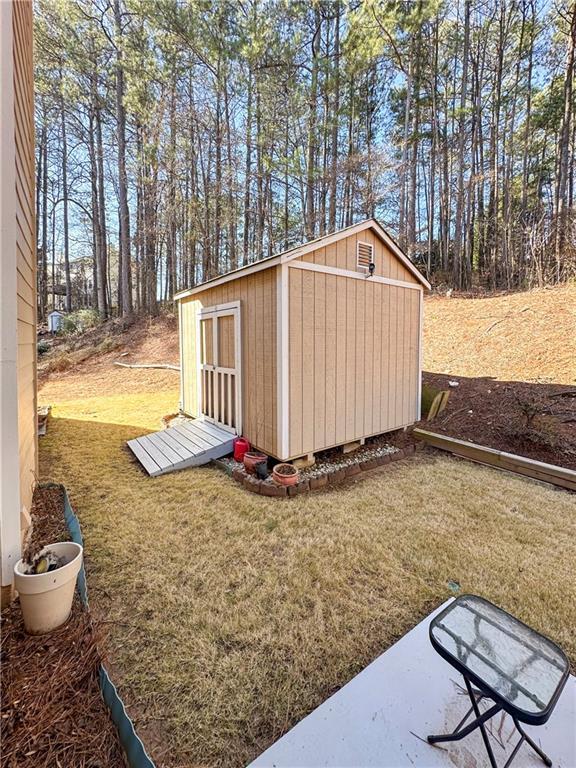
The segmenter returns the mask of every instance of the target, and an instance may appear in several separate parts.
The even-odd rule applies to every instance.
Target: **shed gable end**
[[[375,265],[374,275],[419,285],[419,281],[372,229],[366,229],[360,232],[349,235],[327,245],[318,247],[295,260],[312,263],[332,268],[357,272],[368,272],[368,266],[371,259]],[[367,246],[371,246],[372,252],[370,258]]]

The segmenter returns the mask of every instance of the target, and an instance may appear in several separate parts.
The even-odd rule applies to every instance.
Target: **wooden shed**
[[[413,424],[420,418],[423,290],[431,286],[376,219],[369,220],[243,267],[178,294],[181,361],[181,412],[245,436],[253,446],[280,460],[289,460]]]

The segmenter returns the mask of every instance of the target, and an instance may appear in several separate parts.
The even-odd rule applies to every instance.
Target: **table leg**
[[[472,687],[469,680],[464,676],[466,687],[472,706],[456,727],[452,733],[446,734],[430,735],[426,738],[430,744],[443,742],[458,741],[466,737],[479,727],[485,745],[492,768],[498,768],[485,726],[486,722],[503,709],[497,703],[481,714],[478,704],[482,698],[489,698],[480,692],[476,692]],[[504,768],[509,768],[525,740],[539,756],[548,768],[552,767],[552,761],[526,733],[516,718],[512,717],[515,726],[521,737],[505,763]],[[462,727],[473,711],[477,718],[466,726]]]
[[[474,707],[471,706],[467,712],[458,724],[452,733],[458,733],[460,729],[468,719],[470,715],[474,712]],[[478,703],[486,696],[479,691],[472,690]]]
[[[479,722],[479,726],[481,733],[489,758],[492,768],[497,768],[496,762],[486,729],[485,730],[484,722]],[[464,677],[465,682],[472,705],[472,706],[478,719],[481,713],[480,712],[477,701],[468,678]]]
[[[521,735],[520,745],[524,739],[539,756],[543,761],[549,768],[552,766],[552,761],[541,749],[525,732],[518,721],[514,718],[513,718],[516,728]]]
[[[461,729],[448,734],[430,735],[427,738],[428,742],[432,744],[438,742],[458,741],[464,738],[474,731],[477,727],[482,727],[485,722],[501,711],[501,707],[495,704],[469,724],[469,725]]]

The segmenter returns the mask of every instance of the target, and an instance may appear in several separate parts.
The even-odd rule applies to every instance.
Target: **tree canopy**
[[[41,316],[58,300],[68,308],[93,305],[101,315],[157,312],[177,290],[370,216],[377,216],[434,283],[466,290],[475,285],[507,289],[566,280],[576,273],[576,225],[574,211],[576,5],[570,0],[549,3],[544,0],[480,0],[387,2],[376,0],[39,0],[35,5],[39,308]]]

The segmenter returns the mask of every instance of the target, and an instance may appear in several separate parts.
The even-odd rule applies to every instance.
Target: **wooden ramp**
[[[235,435],[209,422],[198,420],[190,420],[166,429],[131,440],[127,444],[150,476],[157,476],[189,467],[198,466],[224,456],[232,452]]]

